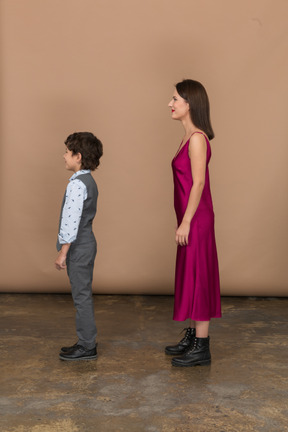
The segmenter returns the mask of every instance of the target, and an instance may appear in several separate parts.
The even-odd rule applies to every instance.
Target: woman
[[[177,218],[176,240],[177,250],[175,281],[174,320],[183,321],[190,318],[190,324],[183,339],[176,346],[169,346],[165,348],[166,354],[181,356],[172,359],[172,366],[189,366],[210,364],[211,360],[209,345],[209,324],[211,318],[221,317],[220,289],[218,263],[214,229],[214,214],[210,189],[208,165],[211,155],[210,140],[215,138],[210,120],[209,100],[205,89],[200,82],[189,80],[184,80],[177,84],[172,99],[168,105],[171,109],[172,119],[181,121],[185,131],[184,137],[172,162],[174,182],[174,205]]]

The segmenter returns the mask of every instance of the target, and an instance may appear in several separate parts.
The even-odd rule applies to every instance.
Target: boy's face
[[[71,150],[69,150],[66,146],[66,150],[63,156],[64,157],[65,165],[66,169],[74,172],[74,173],[80,170],[81,168],[81,153],[73,154]]]

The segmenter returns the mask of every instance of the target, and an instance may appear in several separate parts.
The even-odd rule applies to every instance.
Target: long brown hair
[[[190,114],[191,119],[194,125],[198,128],[204,131],[210,140],[214,139],[214,134],[211,123],[210,116],[210,106],[208,96],[206,91],[204,87],[200,82],[190,79],[186,79],[181,82],[177,83],[175,87],[179,95],[189,104]]]

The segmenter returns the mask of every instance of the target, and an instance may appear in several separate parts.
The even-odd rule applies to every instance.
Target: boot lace
[[[197,347],[197,338],[195,337],[189,349],[185,354],[188,355],[192,353]]]
[[[183,339],[179,342],[182,343],[189,341],[191,338],[192,332],[192,328],[185,328],[180,332],[179,336],[180,335],[186,330],[185,337],[184,335]]]

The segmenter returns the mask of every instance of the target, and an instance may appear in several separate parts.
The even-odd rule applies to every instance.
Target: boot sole
[[[178,356],[179,355],[180,356],[184,354],[185,354],[186,351],[175,353],[167,352],[165,349],[165,354],[168,355]]]
[[[190,367],[200,365],[198,366],[210,365],[211,363],[211,358],[210,360],[206,360],[193,362],[185,364],[171,361],[172,365],[172,366],[181,367]]]
[[[165,348],[165,354],[169,355],[178,356],[183,355],[190,349],[190,345],[182,351],[180,353],[179,351],[177,352],[172,353],[172,352],[168,351],[167,352]]]

